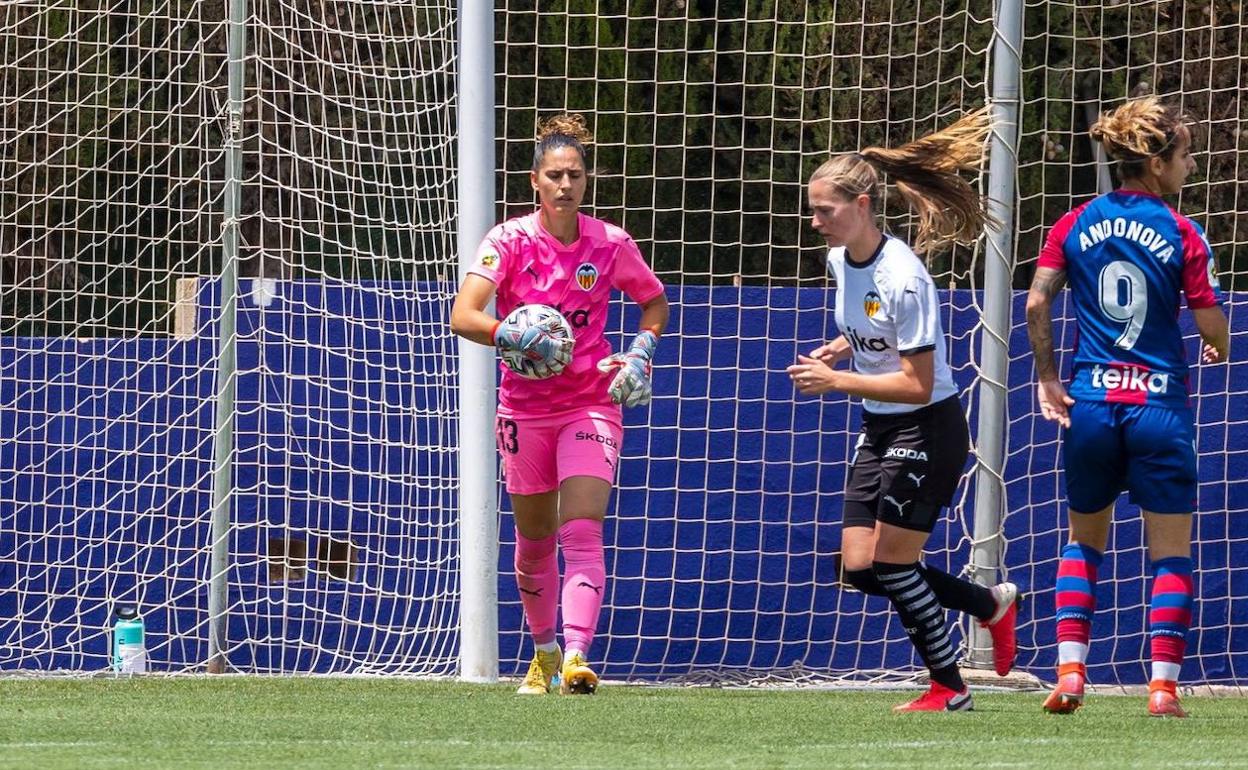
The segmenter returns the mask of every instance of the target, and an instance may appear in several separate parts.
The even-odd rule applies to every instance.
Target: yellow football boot
[[[559,671],[562,663],[562,652],[557,646],[554,651],[548,652],[536,651],[523,682],[517,690],[517,694],[526,695],[544,695],[550,693],[552,680]]]
[[[563,664],[560,679],[560,692],[565,695],[572,694],[595,694],[598,684],[598,677],[594,671],[589,668],[583,656],[578,652],[573,652]]]

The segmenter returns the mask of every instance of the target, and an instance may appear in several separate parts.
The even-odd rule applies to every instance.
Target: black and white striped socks
[[[931,587],[920,572],[918,563],[904,564],[893,564],[876,561],[872,564],[874,572],[899,616],[908,635],[930,670],[933,680],[957,692],[963,691],[966,687],[957,669],[956,651],[946,628],[944,610]]]

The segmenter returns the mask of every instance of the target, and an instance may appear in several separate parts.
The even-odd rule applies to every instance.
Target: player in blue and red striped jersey
[[[1042,250],[1027,302],[1028,329],[1038,378],[1037,395],[1043,416],[1064,426],[1064,459],[1071,539],[1061,552],[1056,589],[1059,682],[1043,706],[1050,713],[1070,713],[1082,705],[1097,573],[1105,549],[1115,501],[1124,488],[1143,513],[1154,577],[1149,622],[1152,665],[1148,711],[1155,716],[1186,716],[1175,693],[1193,606],[1191,528],[1197,493],[1194,416],[1189,403],[1188,368],[1177,318],[1184,296],[1203,340],[1201,359],[1208,364],[1227,360],[1230,339],[1211,249],[1200,227],[1167,204],[1161,196],[1178,193],[1195,164],[1191,154],[1191,134],[1178,110],[1150,97],[1127,102],[1099,119],[1090,132],[1117,163],[1122,186],[1068,212],[1055,224]],[[1060,381],[1052,340],[1052,300],[1065,283],[1069,283],[1078,333],[1069,392]]]

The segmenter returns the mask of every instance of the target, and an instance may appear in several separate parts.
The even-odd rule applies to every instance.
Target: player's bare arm
[[[498,321],[483,311],[495,292],[495,286],[490,280],[475,274],[469,274],[465,279],[453,303],[450,319],[450,326],[453,333],[477,343],[489,346],[493,345],[493,331]]]
[[[1058,292],[1064,287],[1066,279],[1065,272],[1051,268],[1040,267],[1036,271],[1030,288],[1026,305],[1027,330],[1033,353],[1037,376],[1041,381],[1058,379],[1059,375],[1055,359],[1052,337],[1052,303]]]
[[[1056,361],[1052,336],[1052,303],[1058,292],[1065,286],[1066,272],[1051,268],[1041,267],[1036,270],[1026,304],[1027,327],[1038,379],[1037,396],[1042,416],[1047,420],[1056,421],[1064,427],[1070,427],[1069,408],[1075,402],[1067,393],[1061,381]]]
[[[645,303],[641,304],[642,314],[640,325],[643,330],[650,330],[660,336],[668,324],[670,313],[669,303],[664,293],[659,295]]]
[[[1203,341],[1202,350],[1202,363],[1217,363],[1227,361],[1229,357],[1229,348],[1230,340],[1228,319],[1221,307],[1215,306],[1206,308],[1200,308],[1192,311],[1199,332]]]

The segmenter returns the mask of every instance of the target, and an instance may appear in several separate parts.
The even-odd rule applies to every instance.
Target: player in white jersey
[[[585,146],[591,140],[580,115],[559,115],[540,125],[530,181],[540,200],[539,211],[498,224],[486,236],[452,307],[451,326],[455,333],[479,343],[522,349],[549,366],[559,355],[568,365],[554,376],[536,380],[522,378],[502,365],[496,437],[515,518],[517,586],[536,650],[520,694],[548,694],[555,674],[561,672],[561,693],[586,695],[596,691],[598,676],[586,663],[606,587],[602,531],[622,442],[621,408],[649,402],[651,359],[669,313],[663,287],[626,231],[579,212],[587,181]],[[499,318],[521,305],[539,303],[558,308],[574,329],[574,346],[566,351],[566,341],[546,334],[526,335],[482,311],[495,296]],[[627,352],[613,354],[604,334],[612,290],[620,290],[641,307],[641,328]],[[556,621],[561,605],[566,656],[556,642]],[[561,587],[556,545],[564,557],[565,569]]]
[[[787,370],[799,391],[808,395],[838,392],[863,398],[863,425],[845,487],[841,550],[843,581],[868,594],[887,596],[932,675],[929,691],[896,711],[970,711],[973,700],[958,670],[956,652],[947,634],[943,607],[975,615],[992,634],[996,672],[1004,676],[1012,668],[1016,652],[1017,587],[1007,582],[988,589],[921,563],[922,550],[942,510],[951,501],[968,456],[970,435],[948,364],[936,289],[925,267],[908,245],[882,232],[877,220],[882,207],[881,172],[889,176],[921,218],[916,247],[919,253],[954,242],[974,240],[989,219],[982,199],[957,172],[979,168],[990,119],[983,109],[938,132],[895,149],[874,147],[833,157],[815,171],[807,187],[813,226],[829,244],[828,263],[837,283],[835,319],[843,335],[802,357]],[[836,368],[838,363],[851,360],[854,371]]]

